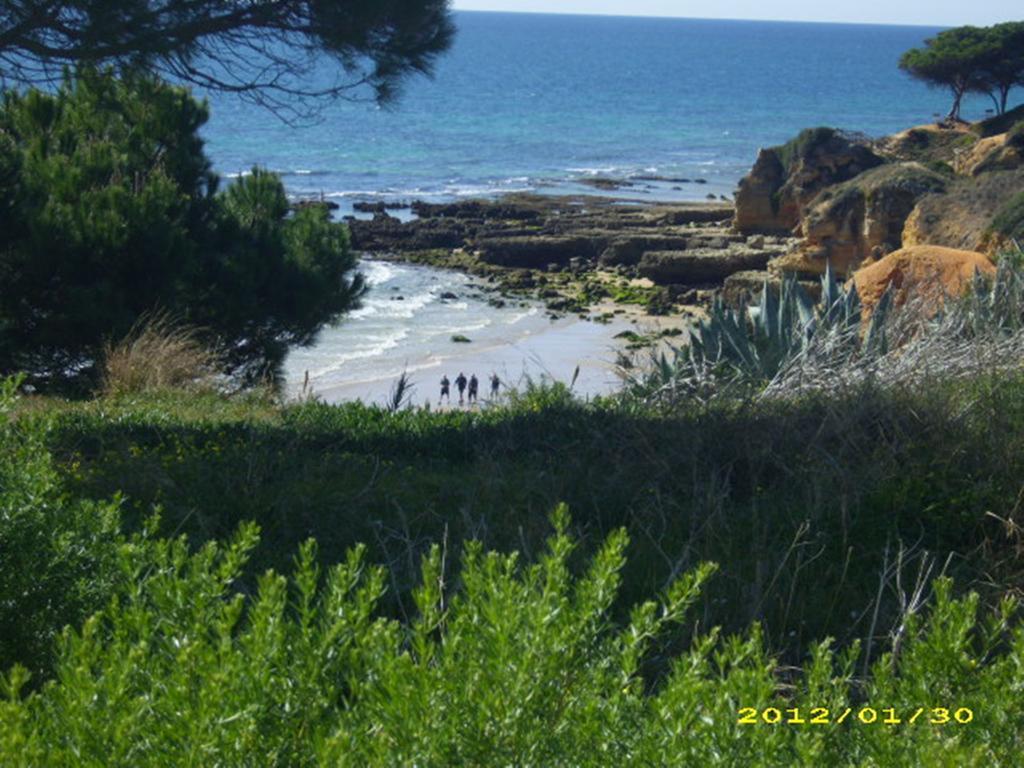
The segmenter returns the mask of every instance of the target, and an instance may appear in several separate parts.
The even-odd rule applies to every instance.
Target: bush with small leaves
[[[149,540],[121,555],[129,586],[102,611],[60,638],[56,679],[34,693],[24,693],[25,672],[18,666],[0,679],[0,762],[6,765],[480,765],[590,766],[711,765],[1011,765],[1024,746],[1024,634],[1008,599],[994,616],[978,619],[976,596],[953,600],[948,580],[936,581],[931,615],[909,615],[889,654],[877,661],[868,677],[856,679],[857,644],[837,655],[828,639],[813,646],[803,671],[783,670],[773,660],[756,625],[743,637],[720,638],[715,630],[698,633],[690,649],[667,662],[667,674],[653,678],[644,668],[684,619],[714,568],[704,564],[674,581],[659,599],[638,605],[621,624],[611,617],[628,539],[622,530],[612,534],[580,574],[569,566],[576,542],[568,535],[568,512],[561,506],[552,517],[556,531],[535,563],[467,545],[459,574],[448,574],[444,551],[436,546],[423,560],[414,616],[401,622],[378,615],[387,573],[368,564],[360,546],[323,576],[311,541],[300,548],[291,580],[268,571],[250,596],[233,591],[258,532],[245,524],[228,544],[209,543],[191,555],[184,540]],[[829,708],[833,720],[845,709],[868,706],[908,715],[918,708],[968,708],[975,721],[890,725],[864,720],[815,726],[805,722],[811,707]],[[776,708],[788,722],[741,723],[744,708]],[[804,712],[805,723],[791,723],[793,709]]]
[[[45,444],[45,422],[16,420],[10,416],[20,378],[0,379],[0,663],[6,666],[19,662],[37,675],[48,673],[54,640],[64,624],[76,625],[105,602],[119,580],[115,563],[123,539],[119,530],[119,501],[99,502],[68,498],[61,487],[59,476]]]

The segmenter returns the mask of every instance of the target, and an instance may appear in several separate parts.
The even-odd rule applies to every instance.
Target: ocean
[[[454,48],[439,61],[434,79],[412,78],[392,109],[348,101],[327,105],[315,125],[291,126],[259,108],[231,97],[211,96],[211,119],[203,132],[216,170],[231,178],[257,165],[279,172],[292,197],[323,196],[338,203],[344,216],[355,201],[440,201],[518,191],[557,193],[596,192],[585,182],[595,177],[663,177],[677,181],[639,185],[615,193],[645,199],[701,200],[709,194],[730,196],[762,146],[784,142],[806,127],[828,125],[877,136],[932,120],[949,107],[947,95],[914,82],[897,69],[900,54],[936,32],[938,28],[462,12],[455,14],[458,32]],[[613,328],[573,329],[556,338],[539,307],[490,307],[467,277],[434,270],[367,261],[364,268],[372,287],[362,308],[322,333],[314,347],[293,351],[286,364],[289,390],[297,393],[307,372],[314,389],[336,400],[355,396],[378,401],[386,398],[391,381],[404,369],[431,381],[466,360],[464,346],[473,350],[473,364],[503,368],[503,375],[571,377],[576,360],[612,359]],[[606,392],[616,385],[603,368],[591,364],[579,384],[586,394]],[[965,104],[965,117],[982,117],[988,104],[977,97]],[[471,345],[455,345],[450,338],[458,333],[475,339]],[[445,292],[457,293],[457,301],[443,300]]]
[[[948,97],[908,78],[896,68],[900,54],[936,32],[938,28],[465,12],[458,12],[456,44],[439,62],[434,79],[413,77],[393,109],[343,101],[324,108],[319,123],[295,127],[236,97],[212,96],[212,117],[204,132],[217,171],[231,177],[258,165],[280,172],[293,195],[324,195],[348,209],[354,200],[441,200],[520,190],[581,192],[580,181],[592,176],[659,176],[692,180],[660,189],[660,196],[702,200],[709,192],[729,195],[762,146],[784,142],[803,128],[825,124],[877,136],[930,120],[948,109]],[[979,117],[990,104],[978,97],[967,104],[965,115]]]

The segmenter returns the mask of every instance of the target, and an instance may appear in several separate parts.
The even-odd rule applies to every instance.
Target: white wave
[[[459,334],[482,330],[492,325],[491,319],[485,319],[477,324],[464,324],[448,327],[439,328],[432,331],[432,335],[442,335],[446,336],[454,334]]]
[[[309,369],[311,379],[321,378],[330,374],[337,373],[344,369],[345,364],[358,360],[378,356],[398,346],[409,334],[408,329],[402,328],[385,336],[369,346],[358,347],[342,353],[331,354],[327,359],[323,359],[325,350],[317,350],[317,359],[322,365],[315,369]]]
[[[384,198],[410,196],[424,194],[424,191],[417,188],[411,189],[392,189],[370,189],[348,190],[337,190],[325,193],[324,196],[328,198],[337,198],[341,199],[350,198]]]
[[[504,186],[499,182],[488,186],[480,185],[451,185],[447,187],[442,194],[453,195],[459,197],[470,197],[491,195],[499,191],[503,193],[529,192],[531,188],[527,186],[514,187]]]
[[[360,263],[359,268],[368,284],[372,287],[381,285],[395,277],[399,272],[398,268],[391,264],[385,262],[369,260],[365,260]]]
[[[539,314],[539,307],[531,307],[531,308],[523,312],[513,315],[508,321],[509,325],[515,324],[526,318],[535,316]]]
[[[361,307],[358,308],[349,312],[346,317],[348,319],[358,319],[370,317],[378,314],[380,308],[375,304],[367,300],[364,300]]]
[[[564,170],[574,173],[582,173],[590,175],[594,175],[612,173],[614,173],[622,169],[615,166],[605,166],[603,167],[569,167]]]
[[[396,298],[398,294],[392,297],[364,300],[362,308],[349,313],[349,317],[364,317],[380,315],[382,323],[385,319],[411,319],[421,310],[428,305],[437,301],[437,293],[432,289],[421,293],[410,296],[405,296],[401,299]]]

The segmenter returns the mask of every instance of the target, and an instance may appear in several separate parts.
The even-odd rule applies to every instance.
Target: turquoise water
[[[435,79],[414,78],[395,108],[384,110],[366,103],[338,103],[326,108],[318,125],[291,127],[256,107],[226,97],[211,98],[212,118],[205,132],[217,170],[234,175],[257,164],[282,172],[291,193],[328,195],[345,205],[357,199],[440,199],[522,189],[565,191],[587,176],[661,175],[709,182],[667,185],[656,194],[701,199],[709,190],[730,192],[763,146],[785,141],[804,127],[824,124],[879,135],[926,121],[947,108],[947,96],[910,80],[896,69],[899,55],[938,30],[934,28],[457,12],[458,37],[452,50],[439,62]],[[972,100],[965,114],[983,116],[987,101]]]

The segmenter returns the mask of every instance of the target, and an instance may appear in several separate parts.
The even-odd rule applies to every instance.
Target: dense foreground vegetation
[[[903,387],[866,384],[775,400],[718,400],[678,407],[626,399],[582,403],[561,386],[534,388],[484,412],[387,411],[358,405],[276,404],[268,398],[174,393],[122,394],[79,403],[5,395],[0,484],[0,662],[6,703],[0,705],[0,763],[33,765],[246,764],[721,764],[1011,765],[1024,723],[1024,637],[1013,603],[1022,583],[1019,499],[1024,457],[1024,382],[1012,372]],[[738,724],[740,707],[811,708],[878,708],[878,724]],[[932,708],[973,711],[971,723],[932,724]],[[882,724],[926,708],[926,723]]]

